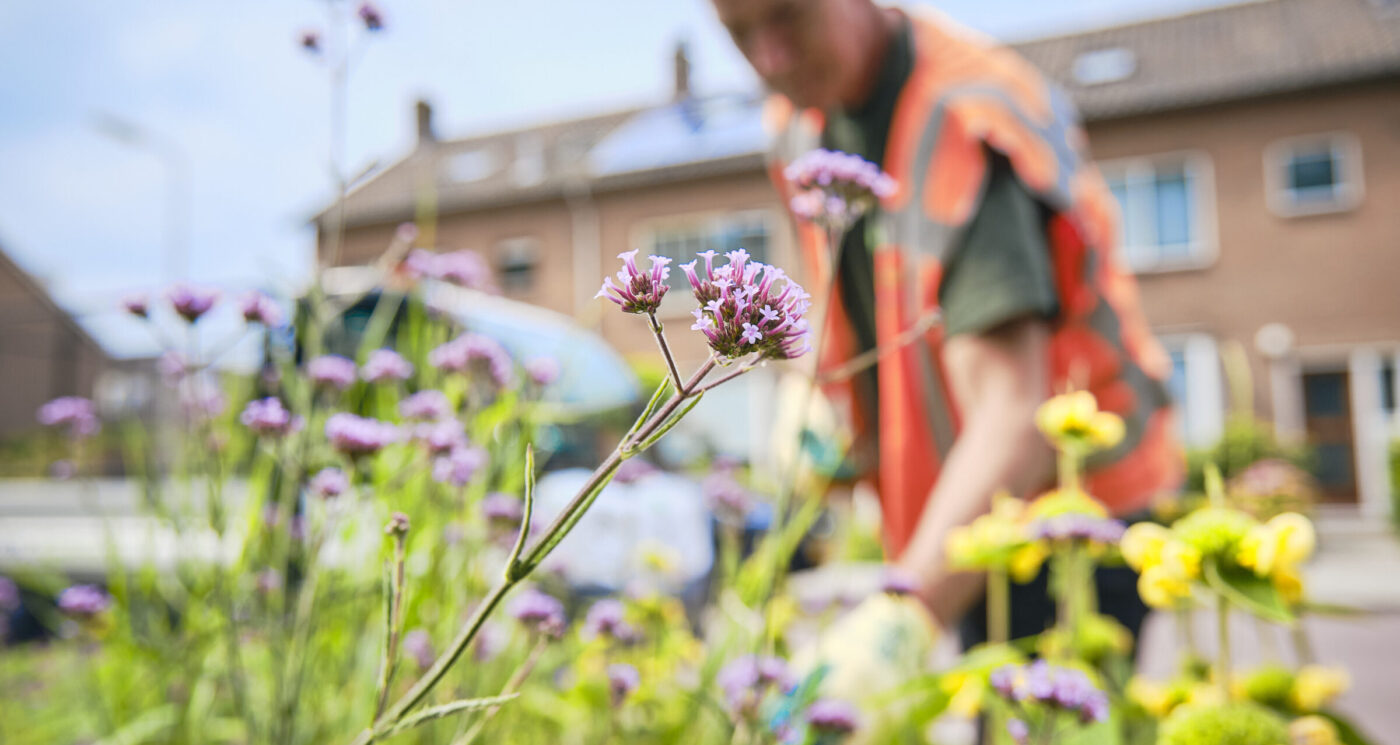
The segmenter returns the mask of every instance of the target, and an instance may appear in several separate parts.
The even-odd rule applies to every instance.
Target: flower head
[[[321,50],[320,43],[320,34],[315,30],[308,29],[300,33],[299,40],[300,46],[309,53],[314,54],[319,54]]]
[[[401,537],[406,536],[410,528],[410,521],[408,516],[402,512],[394,512],[385,526],[384,531],[386,535],[397,537]]]
[[[414,660],[420,671],[428,669],[436,659],[430,637],[424,629],[414,629],[405,634],[402,643],[402,648],[405,654]]]
[[[583,628],[585,634],[592,637],[608,637],[621,642],[627,642],[636,638],[636,632],[625,620],[625,608],[620,601],[610,598],[595,602],[589,609],[584,621]]]
[[[703,496],[711,511],[722,520],[731,524],[742,525],[754,503],[754,496],[738,482],[728,471],[717,470],[705,478],[701,484]]]
[[[1078,451],[1082,453],[1111,449],[1123,439],[1125,431],[1122,419],[1114,413],[1099,410],[1096,398],[1089,391],[1077,391],[1054,397],[1042,404],[1036,413],[1036,422],[1041,431],[1058,449]]]
[[[532,588],[525,591],[515,598],[510,607],[510,615],[533,631],[556,638],[562,634],[565,624],[564,608],[561,602],[552,596]]]
[[[1030,537],[1039,540],[1074,540],[1101,545],[1117,543],[1124,533],[1125,527],[1121,521],[1110,518],[1102,518],[1084,514],[1066,513],[1036,521],[1029,526]]]
[[[484,496],[481,505],[482,514],[488,522],[497,525],[514,527],[518,525],[523,518],[523,503],[518,498],[497,491]]]
[[[338,496],[348,490],[349,486],[348,478],[341,470],[331,467],[323,469],[312,478],[308,485],[310,491],[317,496],[326,499]]]
[[[40,424],[50,427],[66,427],[70,435],[75,438],[87,437],[97,432],[100,425],[93,402],[86,398],[74,396],[66,396],[54,399],[44,404],[38,409],[36,417]]]
[[[651,267],[646,271],[640,270],[636,263],[637,249],[619,254],[618,258],[623,259],[623,266],[617,273],[618,284],[613,284],[613,277],[605,277],[601,288],[595,297],[606,297],[620,306],[624,312],[654,314],[659,308],[663,297],[670,288],[665,281],[669,278],[671,258],[650,255]]]
[[[357,14],[364,24],[366,29],[371,32],[378,32],[384,28],[383,16],[377,7],[373,3],[367,2],[363,2],[358,9]]]
[[[622,663],[617,663],[608,666],[607,671],[613,706],[619,706],[640,684],[640,677],[636,668],[630,664]]]
[[[1258,576],[1267,577],[1282,571],[1296,570],[1297,566],[1310,557],[1316,547],[1316,535],[1312,523],[1305,516],[1295,513],[1282,513],[1272,518],[1266,524],[1253,527],[1241,541],[1238,556],[1240,564],[1255,571]]]
[[[355,363],[348,358],[336,355],[325,355],[311,360],[307,365],[307,372],[312,382],[319,386],[327,387],[337,390],[344,390],[352,385],[356,378],[356,370]]]
[[[918,580],[906,572],[894,567],[890,567],[885,570],[881,580],[881,591],[891,595],[904,596],[916,594],[918,588]]]
[[[349,413],[342,412],[332,415],[325,423],[325,434],[335,449],[353,457],[369,455],[400,439],[401,434],[398,428],[391,424],[376,419],[360,417]]]
[[[219,292],[213,289],[199,288],[181,284],[173,287],[167,292],[167,297],[176,313],[190,323],[194,323],[214,306],[219,297]]]
[[[434,459],[432,476],[435,481],[460,487],[469,483],[476,473],[486,464],[487,458],[486,452],[480,448],[467,445],[461,445],[451,449],[448,453]]]
[[[368,382],[374,383],[391,380],[405,380],[412,376],[415,367],[396,352],[389,349],[379,349],[370,353],[369,357],[360,371],[361,377]]]
[[[814,702],[807,708],[806,719],[813,729],[822,734],[837,734],[842,735],[854,732],[859,726],[859,718],[854,706],[847,702],[835,699],[822,699]]]
[[[246,294],[239,301],[240,312],[245,321],[251,323],[259,323],[266,327],[271,328],[279,326],[283,319],[282,309],[269,297],[259,292],[254,291]]]
[[[399,402],[399,414],[407,419],[427,421],[447,418],[452,412],[450,403],[446,395],[441,391],[429,389],[408,396]]]
[[[510,384],[512,376],[512,362],[510,356],[500,344],[490,337],[479,334],[467,333],[434,349],[429,354],[428,363],[442,371],[477,376],[484,376],[498,388],[505,388]]]
[[[989,679],[992,688],[1004,699],[1017,703],[1036,703],[1055,709],[1077,714],[1081,722],[1087,723],[1106,720],[1108,715],[1108,700],[1106,694],[1091,682],[1085,673],[1075,669],[1051,665],[1043,660],[1038,660],[1027,665],[1007,665],[993,671]]]
[[[751,718],[757,713],[758,707],[769,690],[785,692],[796,683],[782,658],[770,657],[761,658],[747,655],[735,659],[725,665],[717,675],[716,682],[723,691],[730,710],[737,716]]]
[[[149,318],[149,303],[146,294],[133,294],[122,298],[121,303],[122,308],[129,314],[142,318]]]
[[[103,590],[95,585],[81,584],[68,587],[59,594],[57,601],[58,608],[63,612],[69,615],[82,618],[89,618],[98,615],[108,609],[112,603],[112,598]]]
[[[1335,724],[1330,720],[1320,715],[1313,714],[1299,718],[1289,723],[1288,728],[1289,741],[1290,745],[1342,745],[1342,739]]]
[[[300,419],[295,417],[285,408],[280,400],[274,397],[262,399],[256,399],[249,402],[240,416],[240,421],[254,433],[261,436],[283,436],[300,428]]]
[[[1295,709],[1301,712],[1317,712],[1333,699],[1347,690],[1350,686],[1350,677],[1345,669],[1315,665],[1306,665],[1297,672],[1290,696],[1290,702]]]
[[[727,266],[714,267],[714,252],[708,251],[699,255],[705,260],[702,267],[698,260],[682,265],[700,307],[691,312],[696,320],[691,329],[701,331],[712,349],[725,358],[736,359],[755,353],[764,358],[790,359],[803,355],[809,348],[809,327],[804,316],[810,306],[810,296],[780,269],[750,259],[748,253],[741,248],[726,254]]]
[[[558,361],[551,357],[537,357],[528,361],[525,366],[526,372],[529,379],[534,385],[542,388],[550,385],[559,378],[561,371]]]
[[[823,149],[816,149],[803,155],[789,165],[783,174],[796,193],[788,204],[796,216],[827,229],[844,231],[881,200],[892,195],[897,187],[897,183],[876,165],[856,155]]]

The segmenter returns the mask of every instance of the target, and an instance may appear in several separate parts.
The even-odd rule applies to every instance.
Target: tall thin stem
[[[1224,596],[1216,593],[1216,602],[1217,625],[1219,645],[1216,673],[1217,681],[1223,701],[1229,702],[1230,696],[1231,652],[1229,625],[1229,604]]]
[[[998,567],[990,570],[987,579],[987,608],[988,640],[993,643],[1004,643],[1009,641],[1010,623],[1009,577],[1006,569]]]
[[[673,355],[663,332],[662,326],[655,316],[654,311],[647,314],[650,326],[668,368],[670,376],[678,391],[683,390],[683,382],[681,378]]]

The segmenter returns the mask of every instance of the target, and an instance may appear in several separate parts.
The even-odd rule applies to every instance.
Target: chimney
[[[676,43],[674,54],[674,99],[680,101],[689,98],[691,94],[690,79],[691,64],[688,55],[687,45],[683,40]]]
[[[431,105],[427,100],[419,99],[415,105],[417,141],[420,146],[437,141],[436,135],[433,128],[432,115],[433,114]]]

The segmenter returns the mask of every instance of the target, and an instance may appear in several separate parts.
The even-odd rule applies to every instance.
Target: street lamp
[[[93,126],[100,133],[122,144],[143,150],[156,156],[167,171],[167,202],[166,211],[164,272],[167,282],[173,282],[186,278],[188,253],[186,239],[188,220],[188,161],[182,149],[173,141],[137,124],[107,112],[100,112],[93,118]]]

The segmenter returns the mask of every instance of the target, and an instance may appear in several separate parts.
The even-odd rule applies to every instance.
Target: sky
[[[671,53],[678,40],[689,44],[694,89],[701,94],[753,88],[754,78],[703,0],[378,0],[387,28],[370,37],[351,19],[355,6],[345,0],[136,1],[117,4],[92,0],[11,0],[0,4],[0,249],[36,278],[110,351],[120,356],[151,353],[152,338],[114,308],[130,292],[154,292],[165,286],[172,198],[167,152],[179,153],[185,175],[174,182],[186,226],[181,242],[190,280],[236,290],[256,287],[286,298],[308,275],[314,235],[307,221],[331,196],[328,79],[324,65],[297,45],[302,30],[344,28],[356,53],[350,74],[345,169],[349,174],[392,163],[412,146],[414,100],[431,100],[439,136],[452,137],[668,99],[672,82]],[[906,5],[929,5],[1004,40],[1026,39],[1225,4],[1232,0],[910,0]],[[97,122],[114,118],[140,128],[146,147],[110,136]],[[212,319],[231,327],[232,317]]]

